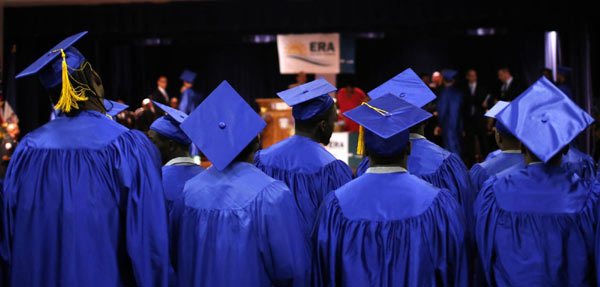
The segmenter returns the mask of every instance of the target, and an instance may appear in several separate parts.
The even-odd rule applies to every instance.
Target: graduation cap
[[[433,115],[393,94],[388,94],[379,97],[367,103],[365,103],[343,114],[364,127],[364,145],[377,154],[383,156],[389,156],[394,155],[403,150],[406,146],[409,140],[409,128],[427,119]]]
[[[495,116],[500,122],[533,153],[543,162],[547,162],[589,125],[594,121],[592,117],[580,108],[559,89],[545,77],[542,77]]]
[[[441,73],[445,81],[449,82],[453,81],[457,73],[457,71],[452,69],[443,69]]]
[[[324,112],[332,106],[334,102],[332,98],[327,94],[337,90],[334,86],[322,78],[318,79],[278,93],[277,94],[287,104],[293,108],[292,113],[296,120],[307,120]]]
[[[387,94],[392,94],[398,96],[404,100],[418,107],[422,107],[432,101],[437,97],[435,95],[431,90],[410,67],[401,73],[369,92],[367,93],[372,100]]]
[[[113,101],[105,99],[104,100],[104,105],[106,110],[106,114],[112,117],[116,116],[120,113],[125,110],[130,106]]]
[[[193,142],[207,157],[218,170],[224,170],[265,127],[266,123],[262,119],[250,106],[231,86],[227,81],[224,81],[181,123],[180,127],[189,137]]]
[[[180,79],[189,83],[193,83],[197,75],[197,74],[189,70],[184,70],[180,77]]]
[[[57,86],[62,83],[62,87],[60,99],[55,108],[65,112],[70,112],[71,108],[79,109],[77,101],[84,101],[88,99],[85,96],[85,91],[90,90],[89,86],[78,83],[76,87],[72,86],[70,78],[70,74],[75,70],[80,68],[81,64],[85,62],[85,57],[75,48],[71,46],[89,32],[85,31],[80,33],[73,35],[65,39],[51,49],[32,64],[16,76],[17,79],[27,76],[37,74],[42,85],[47,88],[51,88]]]
[[[485,113],[485,117],[496,118],[497,114],[503,110],[509,103],[510,102],[502,101],[498,101],[489,111]],[[511,132],[499,121],[496,121],[496,130],[501,134],[509,136],[513,136]]]
[[[178,110],[162,104],[155,101],[151,101],[155,104],[154,105],[164,111],[167,114],[157,119],[151,124],[150,129],[151,129],[168,138],[176,142],[180,143],[184,145],[190,145],[192,141],[182,130],[180,127],[181,123],[188,117],[185,113]]]

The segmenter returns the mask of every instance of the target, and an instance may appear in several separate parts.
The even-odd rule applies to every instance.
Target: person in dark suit
[[[508,101],[512,101],[522,93],[525,89],[524,84],[517,79],[513,78],[510,69],[507,67],[503,67],[498,70],[498,78],[501,83],[500,88],[498,94],[497,100]]]
[[[160,76],[157,80],[157,88],[151,93],[150,98],[152,100],[160,103],[165,105],[169,105],[170,101],[169,102],[169,97],[166,90],[168,81],[166,76]]]
[[[489,99],[488,89],[481,84],[478,80],[477,71],[473,69],[469,69],[466,73],[466,83],[463,87],[463,111],[462,109],[465,136],[463,144],[464,148],[464,156],[463,160],[468,167],[475,163],[479,162],[483,155],[486,155],[489,151],[486,136],[486,121],[484,117],[486,110],[490,103],[486,103]]]

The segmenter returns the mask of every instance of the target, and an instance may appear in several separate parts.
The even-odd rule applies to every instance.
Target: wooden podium
[[[293,135],[294,129],[294,120],[292,114],[292,108],[289,106],[282,100],[278,98],[268,98],[264,99],[255,99],[260,108],[260,115],[267,124],[266,128],[262,132],[262,147],[266,148]]]

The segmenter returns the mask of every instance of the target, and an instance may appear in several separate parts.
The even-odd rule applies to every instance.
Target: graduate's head
[[[594,121],[592,117],[580,108],[566,95],[545,77],[541,78],[497,114],[496,119],[513,135],[521,142],[526,161],[530,162],[539,161],[549,164],[560,164],[561,156],[568,151],[568,144],[581,132]]]
[[[82,32],[67,38],[58,44],[36,61],[15,77],[19,78],[35,74],[37,75],[42,85],[49,91],[51,100],[55,104],[55,108],[69,116],[76,114],[82,110],[97,110],[105,113],[103,100],[104,96],[104,91],[101,78],[93,69],[91,65],[81,53],[72,45],[85,35],[88,32]]]
[[[154,101],[155,107],[165,112],[165,115],[154,121],[150,127],[148,134],[153,143],[156,145],[161,153],[162,159],[164,164],[171,159],[177,157],[184,157],[189,156],[189,147],[192,142],[191,140],[180,127],[181,123],[187,118],[186,114],[170,107]]]
[[[473,83],[477,82],[477,73],[475,69],[471,69],[467,70],[465,77],[468,83]]]
[[[495,125],[495,139],[497,144],[502,151],[509,150],[521,150],[521,143],[501,122],[497,121]]]
[[[429,113],[403,100],[399,97],[391,94],[387,94],[362,105],[343,114],[347,117],[361,125],[361,131],[359,137],[359,144],[357,148],[357,153],[362,155],[364,147],[366,153],[374,164],[382,165],[399,164],[406,164],[405,160],[410,151],[409,128],[432,116]]]
[[[148,132],[148,136],[153,143],[158,149],[161,155],[161,160],[163,165],[167,163],[170,160],[177,157],[189,157],[189,148],[190,146],[174,140],[168,137],[163,135],[155,130],[151,129]]]
[[[324,144],[328,144],[337,118],[336,109],[332,98],[328,94],[337,90],[336,88],[325,80],[321,78],[302,85],[277,93],[279,97],[292,107],[292,111],[295,121],[296,134],[304,135]]]
[[[172,97],[169,102],[169,106],[172,108],[177,109],[179,109],[179,99],[176,97]]]
[[[298,134],[310,135],[310,137],[316,140],[316,141],[325,145],[329,144],[332,134],[334,130],[335,123],[337,119],[337,114],[336,110],[335,105],[331,104],[326,110],[315,116],[305,120],[301,120],[295,119],[295,129]]]
[[[252,108],[231,86],[227,81],[223,81],[179,126],[191,140],[197,146],[219,172],[225,169],[232,163],[238,161],[249,161],[258,147],[258,136],[267,124],[262,119]]]

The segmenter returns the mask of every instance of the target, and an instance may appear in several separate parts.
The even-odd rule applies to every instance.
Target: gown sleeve
[[[480,191],[483,184],[488,177],[489,177],[487,173],[484,168],[482,168],[480,164],[476,164],[470,169],[469,173],[473,187],[473,192],[475,195]]]
[[[357,168],[356,173],[356,177],[363,175],[370,166],[369,158],[365,156]]]
[[[135,131],[129,131],[120,138],[118,143],[122,156],[118,164],[120,176],[127,196],[126,227],[126,244],[136,282],[140,286],[166,286],[169,262],[166,206],[162,187],[159,155],[157,150],[141,132]]]
[[[307,243],[301,231],[299,214],[291,193],[283,183],[279,182],[275,182],[266,187],[263,191],[264,195],[264,200],[262,208],[262,218],[260,222],[261,253],[265,266],[265,268],[274,286],[308,286],[310,271],[310,256]]]

